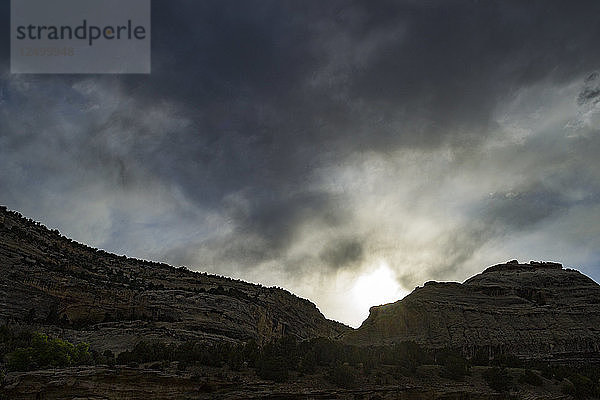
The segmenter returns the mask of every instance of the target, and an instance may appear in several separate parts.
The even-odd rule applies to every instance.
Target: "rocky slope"
[[[492,356],[498,353],[509,353],[525,358],[578,359],[600,358],[600,285],[576,270],[564,269],[560,264],[531,262],[527,265],[513,261],[494,266],[462,283],[447,283],[429,282],[398,302],[371,308],[369,317],[357,331],[347,333],[344,339],[350,343],[365,344],[382,344],[412,340],[428,348],[454,347],[467,355],[473,355],[478,351],[483,351]]]
[[[468,380],[459,382],[441,378],[435,367],[425,367],[418,370],[418,377],[403,377],[396,379],[380,371],[381,377],[362,382],[356,389],[344,389],[330,383],[320,374],[300,377],[289,383],[276,383],[259,379],[250,371],[235,372],[218,369],[207,369],[190,372],[182,372],[172,368],[165,370],[144,368],[93,366],[8,374],[4,387],[0,389],[0,395],[12,400],[25,400],[41,398],[46,400],[61,399],[116,400],[127,399],[176,399],[245,400],[249,399],[296,400],[354,400],[358,399],[371,400],[502,400],[515,399],[538,400],[573,400],[573,397],[561,393],[561,383],[545,379],[540,387],[528,385],[513,389],[510,393],[498,393],[488,387],[481,375],[485,368],[474,368]],[[515,379],[520,374],[521,370],[510,370]]]
[[[260,343],[287,334],[302,338],[322,336],[335,337],[351,329],[341,324],[325,319],[313,303],[297,297],[282,289],[265,287],[227,278],[115,255],[88,247],[63,237],[40,224],[24,218],[19,214],[2,207],[0,211],[0,324],[29,324],[40,330],[75,342],[86,341],[95,349],[101,351],[107,349],[117,352],[131,347],[142,338],[169,341],[196,339],[238,341],[253,338]]]

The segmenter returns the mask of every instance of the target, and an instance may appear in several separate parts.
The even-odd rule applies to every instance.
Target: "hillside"
[[[358,330],[345,334],[344,341],[356,344],[386,344],[411,340],[427,348],[452,347],[471,357],[482,350],[486,355],[510,354],[525,358],[561,360],[599,358],[600,344],[600,285],[578,271],[567,269],[556,263],[532,262],[527,265],[513,261],[494,266],[462,283],[450,283],[428,282],[403,299],[394,303],[371,308],[369,316]]]
[[[371,308],[370,316],[357,331],[323,317],[314,304],[286,291],[151,262],[118,256],[79,244],[15,212],[0,210],[0,399],[63,398],[143,399],[154,398],[193,399],[359,399],[491,399],[522,398],[543,400],[597,398],[600,393],[598,364],[600,286],[580,273],[553,263],[508,263],[494,266],[461,284],[430,282],[396,303]],[[500,354],[515,355],[533,360],[524,362]],[[557,364],[538,362],[551,357]]]
[[[77,342],[85,341],[98,351],[107,349],[118,351],[130,348],[141,339],[174,342],[189,340],[227,341],[232,342],[255,339],[259,344],[288,334],[299,339],[318,337],[336,337],[350,329],[342,324],[325,319],[314,304],[279,288],[269,288],[223,277],[115,255],[80,244],[64,237],[40,224],[1,207],[0,215],[0,324],[28,324],[39,330]]]

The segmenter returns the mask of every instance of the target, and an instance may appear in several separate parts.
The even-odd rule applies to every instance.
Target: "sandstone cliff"
[[[403,299],[394,303],[371,308],[369,317],[358,330],[346,334],[344,338],[347,342],[359,344],[386,344],[405,341],[414,341],[428,348],[453,347],[470,356],[479,351],[486,351],[492,356],[498,353],[509,353],[525,358],[596,358],[600,358],[600,285],[576,270],[564,269],[560,264],[532,262],[527,265],[513,261],[494,266],[462,283],[448,283],[428,282]]]
[[[88,247],[61,236],[38,223],[24,218],[19,214],[2,207],[0,211],[0,323],[28,324],[39,330],[76,342],[87,341],[94,349],[119,351],[130,348],[141,339],[159,339],[165,341],[179,341],[193,339],[237,341],[253,338],[260,343],[287,333],[301,339],[320,336],[336,337],[351,328],[325,318],[312,302],[297,297],[282,289],[265,287],[227,278],[115,255]]]

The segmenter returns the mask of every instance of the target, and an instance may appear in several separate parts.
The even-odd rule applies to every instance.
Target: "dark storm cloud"
[[[320,254],[320,258],[328,265],[333,268],[343,268],[362,260],[364,253],[363,243],[356,239],[344,239],[335,241],[327,246]]]
[[[445,141],[455,142],[458,146],[474,144],[486,137],[492,111],[498,100],[516,88],[548,78],[563,80],[598,65],[598,54],[595,50],[598,29],[593,16],[597,4],[589,4],[583,12],[564,3],[540,2],[488,2],[484,3],[456,2],[421,5],[413,2],[307,2],[302,5],[286,2],[256,3],[206,2],[156,5],[154,27],[157,38],[153,54],[156,74],[146,82],[135,81],[140,99],[166,97],[182,103],[198,124],[198,132],[190,132],[190,140],[199,134],[205,141],[189,155],[206,161],[212,177],[216,171],[219,178],[209,182],[216,198],[245,184],[271,191],[291,182],[301,184],[322,154],[333,151],[340,156],[358,149],[390,150],[390,146],[436,146]],[[188,191],[197,177],[183,160],[179,175]],[[183,140],[181,146],[170,146],[176,155],[187,143]],[[362,53],[355,49],[368,40]]]
[[[224,203],[224,217],[231,230],[227,234],[175,249],[166,255],[169,260],[175,264],[190,265],[201,263],[204,267],[211,268],[216,261],[231,265],[240,265],[244,268],[252,268],[266,262],[280,262],[286,259],[286,251],[298,239],[300,226],[310,223],[331,228],[340,226],[347,217],[345,211],[336,206],[336,197],[323,193],[300,192],[296,194],[290,193],[273,196],[272,192],[266,199],[259,194],[245,193],[240,196],[228,197]],[[363,252],[359,242],[353,241],[335,242],[335,248],[329,248],[324,254],[324,260],[336,267],[342,267],[341,263],[356,262]],[[281,268],[290,267],[292,276],[301,271],[295,271],[288,259]],[[318,248],[308,250],[316,253]]]
[[[577,101],[579,105],[594,104],[600,101],[600,87],[599,76],[598,72],[592,72],[585,80],[585,86],[579,94]]]
[[[251,187],[256,197],[251,206],[254,220],[240,225],[242,235],[250,225],[254,233],[266,238],[266,246],[278,248],[293,228],[293,221],[308,205],[301,201],[279,201],[292,186],[301,187],[318,163],[336,161],[357,150],[387,151],[403,146],[434,147],[449,141],[454,146],[473,146],[486,137],[492,112],[498,101],[520,87],[544,80],[561,81],[598,65],[599,57],[595,49],[598,32],[593,16],[598,4],[587,4],[585,12],[561,2],[486,2],[449,2],[425,5],[414,2],[307,2],[302,5],[287,2],[251,3],[211,2],[175,5],[157,4],[153,29],[157,34],[153,56],[156,74],[138,90],[141,98],[163,96],[182,103],[195,120],[199,131],[190,133],[178,144],[164,147],[173,155],[189,153],[189,157],[168,160],[170,168],[157,171],[174,175],[188,194],[199,201],[218,200],[224,195],[241,187]],[[280,222],[289,214],[292,224]],[[278,203],[270,214],[271,202]]]
[[[480,223],[470,223],[469,225],[456,228],[446,231],[430,242],[431,247],[436,249],[439,254],[437,262],[426,266],[427,271],[426,278],[432,280],[445,281],[455,279],[460,279],[456,274],[460,267],[465,265],[473,256],[479,248],[483,245],[491,238],[499,234],[494,227]],[[424,276],[421,271],[411,268],[403,271],[398,275],[397,279],[401,283],[402,287],[411,289],[424,283]]]
[[[294,238],[295,230],[300,224],[308,220],[318,220],[322,223],[331,226],[339,225],[343,213],[335,207],[335,200],[320,193],[305,193],[293,196],[280,194],[275,199],[270,196],[266,198],[254,197],[248,207],[233,207],[229,210],[229,214],[233,219],[237,231],[250,234],[261,234],[272,249],[285,249]]]
[[[0,47],[2,72],[0,85],[0,192],[8,205],[57,226],[79,239],[117,251],[220,272],[238,271],[238,277],[265,279],[281,271],[288,287],[308,277],[349,271],[358,274],[384,258],[408,290],[426,278],[460,279],[489,259],[480,254],[491,244],[559,223],[564,241],[576,241],[584,210],[596,221],[599,196],[598,81],[600,26],[599,2],[535,1],[223,1],[152,1],[152,74],[148,76],[32,76],[8,74],[8,23]],[[0,6],[0,16],[9,19],[8,2]]]
[[[534,228],[537,223],[562,211],[566,211],[570,204],[564,199],[560,193],[549,192],[542,189],[538,190],[534,189],[526,192],[518,193],[509,192],[507,193],[496,193],[491,196],[486,208],[485,213],[490,219],[488,223],[505,225],[508,229],[516,229],[520,230]]]

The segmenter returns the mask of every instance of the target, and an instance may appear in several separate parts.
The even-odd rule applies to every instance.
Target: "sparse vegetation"
[[[287,360],[282,356],[272,355],[262,357],[258,364],[257,372],[258,376],[264,379],[271,380],[277,382],[284,382],[288,380],[289,376],[289,369]]]
[[[470,374],[470,364],[468,360],[461,356],[458,352],[452,351],[445,351],[437,354],[436,359],[438,363],[444,366],[444,376],[450,379],[459,381],[464,380],[465,376]]]
[[[504,392],[508,391],[512,384],[512,378],[507,372],[506,368],[492,367],[487,370],[483,373],[483,377],[487,383],[490,388],[496,391],[500,392]]]
[[[568,379],[564,382],[562,387],[563,393],[571,395],[577,399],[587,399],[594,398],[600,395],[600,389],[598,386],[598,381],[594,382],[593,380],[588,377],[578,373],[574,373],[568,377]]]
[[[357,386],[358,382],[359,374],[357,370],[348,364],[344,364],[336,363],[337,364],[330,368],[326,376],[328,381],[337,385],[344,388],[352,388]]]
[[[85,343],[74,345],[66,341],[56,338],[49,338],[46,334],[34,332],[27,346],[17,348],[5,355],[6,362],[6,366],[9,371],[26,371],[51,367],[65,367],[75,365],[93,364],[93,357],[89,351],[89,345]]]
[[[535,386],[540,386],[544,383],[542,379],[538,374],[531,370],[527,369],[523,373],[519,378],[519,383],[523,383]]]
[[[7,354],[15,350],[20,347],[27,347],[31,341],[33,332],[29,330],[20,328],[12,328],[12,329],[4,325],[0,327],[0,361],[4,359]]]
[[[41,333],[3,326],[0,330],[0,350],[4,366],[0,365],[0,370],[23,371],[54,367],[101,364],[106,365],[128,365],[163,370],[175,362],[178,370],[197,371],[198,367],[224,368],[233,371],[254,370],[259,378],[276,382],[283,382],[297,379],[299,375],[318,374],[334,385],[344,388],[351,388],[363,381],[386,384],[403,376],[414,376],[418,367],[426,365],[438,365],[443,367],[440,374],[445,379],[462,380],[471,373],[471,363],[455,350],[442,350],[431,354],[412,342],[401,343],[390,346],[354,346],[324,338],[300,341],[288,336],[274,340],[261,346],[253,340],[238,344],[189,341],[178,344],[157,342],[141,341],[130,350],[115,355],[109,350],[99,353],[89,349],[87,344],[74,345],[62,339],[49,337]],[[581,400],[600,395],[599,388],[600,371],[592,367],[575,369],[563,366],[529,365],[527,369],[521,371],[518,380],[519,384],[541,386],[544,381],[534,369],[541,371],[545,378],[561,382],[563,392]],[[507,370],[513,358],[503,357],[491,362],[503,365],[489,367],[482,375],[490,388],[499,392],[507,392],[515,383]]]

